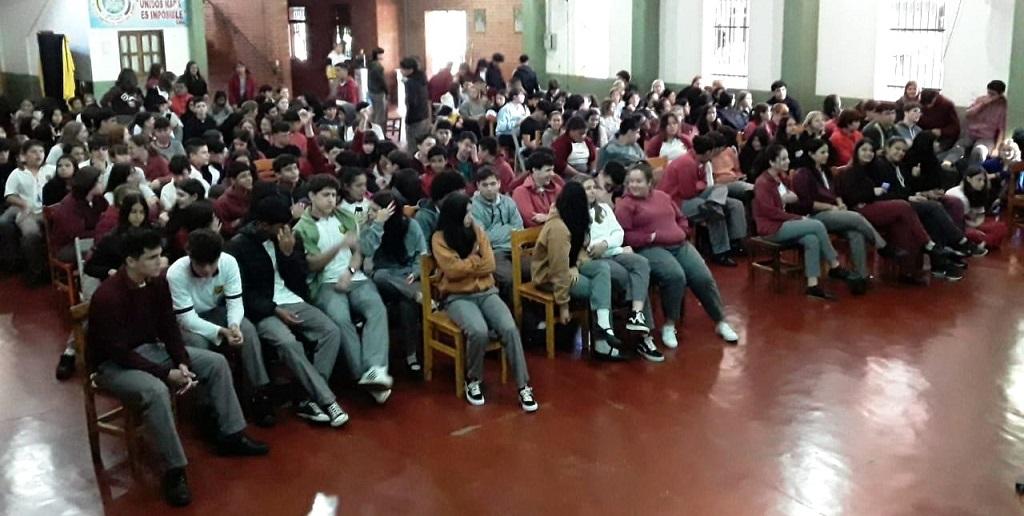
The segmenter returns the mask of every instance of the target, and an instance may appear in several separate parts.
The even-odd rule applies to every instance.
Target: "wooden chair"
[[[402,129],[402,118],[398,117],[390,117],[386,119],[385,137],[389,140],[396,143],[400,141]]]
[[[774,292],[780,292],[782,288],[782,276],[786,274],[798,273],[803,271],[802,260],[798,257],[796,261],[786,259],[784,254],[788,252],[801,252],[801,247],[798,243],[782,244],[772,242],[760,237],[749,237],[747,241],[747,249],[749,253],[749,278],[752,284],[754,278],[755,270],[767,271],[772,274]]]
[[[94,246],[94,238],[88,238],[83,239],[76,237],[75,242],[76,269],[78,274],[79,282],[79,299],[84,302],[89,300],[93,292],[98,288],[100,281],[85,274],[84,269],[87,254]]]
[[[546,353],[549,359],[555,357],[555,329],[556,323],[554,293],[541,290],[532,282],[523,282],[522,266],[524,256],[532,256],[534,246],[540,234],[542,227],[535,227],[521,230],[513,231],[511,235],[511,257],[513,273],[513,310],[517,325],[522,332],[523,326],[523,300],[529,301],[542,305],[545,311]],[[590,339],[590,307],[576,307],[573,311],[573,316],[580,324],[584,342],[589,345]]]
[[[277,174],[273,170],[273,159],[259,159],[253,163],[256,173],[257,179],[261,181],[273,181]]]
[[[419,208],[415,205],[407,205],[403,207],[403,212],[406,217],[410,218],[414,218]],[[429,237],[428,239],[428,246],[429,244]]]
[[[141,422],[137,413],[127,408],[118,400],[115,407],[103,413],[98,413],[96,402],[97,395],[117,399],[98,386],[95,381],[97,373],[86,359],[88,345],[85,335],[85,330],[89,309],[89,302],[84,302],[71,307],[70,311],[73,323],[73,331],[76,347],[76,353],[79,369],[85,372],[83,383],[83,389],[88,437],[93,464],[99,470],[104,469],[99,438],[101,434],[113,435],[124,439],[130,468],[133,476],[139,478],[140,449],[141,437],[139,433]],[[172,396],[172,410],[176,405]]]
[[[1017,192],[1017,185],[1020,184],[1021,176],[1024,175],[1024,161],[1020,161],[1012,165],[1010,169],[1010,182],[1007,189],[1008,193],[1006,209],[1007,215],[1007,223],[1012,232],[1016,227],[1024,227],[1024,194]]]
[[[431,301],[440,298],[434,286],[437,272],[435,259],[428,255],[424,255],[421,260],[421,287],[423,295],[422,309],[423,313],[424,379],[429,382],[432,378],[433,360],[433,352],[437,351],[453,358],[455,362],[455,389],[457,398],[463,398],[465,388],[466,342],[464,333],[444,311],[433,309]],[[486,352],[498,351],[501,358],[501,383],[507,383],[507,359],[500,341],[493,340],[488,344]]]
[[[653,183],[656,184],[659,182],[663,175],[668,163],[668,158],[660,156],[658,157],[647,158],[647,162],[651,167],[654,180]]]
[[[51,205],[43,208],[45,241],[48,265],[50,270],[51,282],[56,289],[67,296],[68,306],[73,306],[78,302],[77,273],[75,264],[61,261],[56,256],[58,250],[54,248],[50,237],[52,233],[53,217],[56,207]]]

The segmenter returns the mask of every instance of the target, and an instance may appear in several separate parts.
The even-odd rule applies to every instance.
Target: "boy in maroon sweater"
[[[225,358],[218,353],[185,346],[172,307],[169,285],[161,273],[161,236],[152,229],[133,229],[126,233],[123,244],[125,264],[117,273],[106,280],[93,295],[89,313],[87,361],[97,370],[96,384],[111,392],[132,410],[138,411],[163,463],[163,496],[171,506],[183,506],[190,503],[191,497],[185,475],[186,458],[176,430],[170,399],[198,387],[216,415],[218,427],[217,449],[220,454],[239,456],[265,455],[269,450],[265,444],[250,439],[244,432],[246,424],[233,386],[231,372]]]

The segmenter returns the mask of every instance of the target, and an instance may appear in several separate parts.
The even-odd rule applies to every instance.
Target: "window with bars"
[[[710,34],[713,39],[710,43],[710,61],[704,74],[714,80],[720,80],[729,88],[746,88],[748,81],[748,65],[750,26],[750,0],[706,0],[705,4],[706,22],[710,24]]]
[[[147,74],[151,65],[155,63],[165,63],[164,55],[163,32],[157,29],[156,31],[119,31],[118,35],[120,63],[122,68],[128,68],[134,70],[137,75],[143,76]]]
[[[942,88],[944,71],[943,60],[947,36],[948,13],[946,0],[889,0],[888,5],[888,16],[883,19],[891,21],[886,42],[889,59],[884,95],[890,96],[902,94],[903,88],[908,81],[917,81],[919,88]]]
[[[291,58],[300,61],[308,61],[309,55],[307,13],[305,7],[288,7],[289,36],[289,45]]]

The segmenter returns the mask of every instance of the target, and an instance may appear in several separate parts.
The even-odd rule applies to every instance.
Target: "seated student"
[[[73,178],[79,169],[78,164],[71,155],[62,156],[56,160],[54,176],[47,181],[42,189],[42,202],[43,206],[50,206],[60,203],[70,192],[71,194]]]
[[[251,166],[245,163],[236,161],[228,165],[227,174],[230,185],[223,194],[214,201],[214,211],[223,226],[220,233],[229,237],[234,235],[241,226],[249,211],[253,182],[253,176]]]
[[[269,145],[265,148],[261,150],[267,159],[274,159],[285,154],[293,156],[297,159],[302,156],[302,152],[300,148],[293,144],[291,136],[291,126],[288,122],[282,121],[272,123],[271,133],[269,136]]]
[[[91,136],[88,143],[89,153],[89,160],[79,163],[79,168],[86,166],[92,166],[101,170],[104,183],[112,165],[109,156],[109,148],[110,146],[109,139],[106,134],[96,133]]]
[[[204,229],[209,229],[219,234],[223,225],[216,216],[212,201],[204,199],[193,202],[179,211],[177,223],[172,231],[165,231],[166,245],[167,249],[165,253],[169,260],[174,261],[186,255],[187,249],[188,235],[195,230]]]
[[[310,205],[295,226],[295,232],[306,254],[309,272],[308,280],[310,297],[315,305],[337,325],[341,332],[341,343],[353,378],[372,395],[377,403],[382,404],[389,398],[393,381],[388,372],[388,357],[389,335],[386,309],[375,285],[362,271],[362,254],[359,244],[359,227],[352,213],[337,206],[337,197],[340,186],[336,179],[329,175],[317,175],[309,180]],[[361,339],[353,322],[353,313],[362,316],[365,321]]]
[[[988,209],[990,197],[989,190],[989,181],[986,170],[976,164],[968,168],[961,184],[947,191],[948,196],[962,203],[965,215],[964,220],[966,228],[965,234],[980,251],[978,255],[986,255],[989,248],[999,248],[1009,232],[1006,222],[993,219],[986,219],[986,213]]]
[[[338,207],[353,217],[360,229],[366,224],[369,218],[369,200],[367,196],[368,175],[365,169],[353,167],[345,167],[340,174],[340,189],[338,193]]]
[[[539,407],[529,383],[529,377],[519,331],[507,305],[501,300],[494,285],[493,273],[495,265],[491,246],[483,229],[474,223],[468,209],[470,199],[462,193],[452,193],[442,206],[437,231],[431,238],[431,245],[440,275],[438,289],[444,298],[439,301],[449,316],[467,335],[466,398],[471,405],[483,405],[485,400],[482,390],[483,365],[486,348],[490,341],[489,331],[497,333],[504,346],[509,366],[517,386],[521,408],[527,412],[536,411]]]
[[[541,137],[548,121],[548,114],[554,109],[550,102],[541,100],[535,104],[530,115],[522,120],[519,126],[519,130],[522,147],[522,150],[532,151],[541,146]]]
[[[37,140],[28,140],[20,147],[20,158],[22,166],[12,171],[5,184],[4,197],[9,207],[0,217],[0,241],[6,257],[2,261],[9,265],[16,263],[19,246],[21,253],[20,257],[26,264],[26,280],[31,284],[40,283],[46,279],[46,254],[43,230],[42,187],[55,173],[54,167],[43,163],[45,152],[44,144]]]
[[[740,247],[740,242],[747,234],[745,207],[741,201],[729,197],[728,186],[714,184],[713,169],[710,161],[715,149],[715,140],[707,135],[694,137],[692,151],[673,161],[666,167],[661,181],[657,186],[658,190],[668,193],[673,202],[680,206],[684,216],[707,225],[713,252],[712,262],[719,265],[733,267],[737,265],[731,256],[732,249]]]
[[[92,238],[96,227],[102,214],[106,211],[108,204],[101,194],[100,171],[92,167],[86,167],[79,170],[72,179],[72,192],[60,202],[54,210],[51,224],[50,245],[57,250],[56,257],[63,262],[74,264],[76,260],[75,238]]]
[[[762,128],[771,135],[771,129],[768,125],[771,115],[771,106],[764,103],[760,103],[753,106],[748,122],[743,131],[744,140],[750,140],[755,130]]]
[[[587,134],[587,123],[583,117],[573,116],[566,123],[566,130],[562,135],[555,139],[551,146],[554,156],[554,170],[561,178],[568,178],[582,174],[589,175],[593,171],[598,152],[594,142]]]
[[[443,149],[447,152],[451,151],[451,147],[454,127],[451,122],[446,119],[442,118],[436,121],[432,134],[435,140],[435,144],[431,148],[435,146]]]
[[[782,104],[786,105],[793,118],[800,119],[802,111],[799,103],[795,98],[788,96],[787,85],[783,80],[776,80],[771,85],[772,96],[766,103],[772,106],[778,104]]]
[[[141,416],[146,432],[156,447],[163,466],[162,490],[165,500],[172,506],[187,506],[191,500],[185,474],[187,460],[176,430],[171,398],[198,387],[216,415],[218,434],[216,441],[218,452],[223,455],[250,456],[268,454],[268,445],[249,438],[244,432],[246,424],[233,384],[227,360],[221,355],[200,349],[186,347],[174,315],[168,282],[161,274],[161,256],[160,235],[154,230],[134,229],[125,233],[123,238],[124,266],[100,286],[91,298],[88,323],[89,361],[98,371],[95,381],[102,388],[112,393]]]
[[[1018,185],[1011,184],[1011,167],[1021,161],[1021,152],[1020,147],[1013,139],[1007,138],[1001,144],[998,156],[984,161],[981,166],[986,170],[990,184],[990,203],[996,213],[1001,211],[1009,193],[1013,192],[1017,194],[1024,193],[1024,174],[1018,175]]]
[[[888,102],[879,102],[874,109],[874,120],[863,128],[862,133],[863,137],[869,139],[874,143],[876,147],[880,147],[892,137],[896,135],[895,127],[896,115],[896,107],[894,103]]]
[[[829,276],[836,279],[847,280],[853,292],[862,293],[865,286],[866,278],[854,276],[839,264],[838,255],[832,245],[825,225],[820,221],[784,211],[785,201],[796,202],[796,196],[782,183],[781,177],[789,171],[788,151],[780,144],[772,144],[765,151],[769,168],[759,176],[755,186],[753,213],[758,234],[770,241],[778,243],[799,242],[804,250],[804,268],[807,281],[806,295],[821,299],[834,300],[835,296],[828,292],[819,284],[820,264],[824,261],[829,264]]]
[[[649,321],[653,321],[648,293],[650,269],[647,259],[634,252],[632,248],[623,244],[624,232],[616,219],[612,206],[602,201],[596,181],[592,177],[581,180],[586,194],[591,221],[586,252],[591,259],[608,263],[612,286],[625,293],[625,298],[630,301],[632,313],[628,318],[626,324],[627,329],[644,333],[644,342],[638,349],[638,353],[646,359],[655,362],[663,361],[664,357],[654,344],[650,334]],[[624,358],[619,349],[610,347],[603,341],[596,341],[594,351],[598,357],[615,360],[620,360]],[[596,346],[603,342],[603,350]]]
[[[421,177],[421,181],[424,191],[429,195],[431,191],[431,187],[434,179],[441,173],[449,169],[448,162],[448,155],[446,150],[439,145],[431,148],[428,152],[428,165]]]
[[[511,185],[515,179],[515,173],[512,167],[507,161],[503,155],[499,153],[499,148],[497,140],[491,136],[480,139],[478,146],[478,156],[480,165],[490,167],[494,172],[500,182],[500,192],[507,195],[511,193]]]
[[[463,131],[458,135],[456,151],[450,155],[448,162],[448,167],[461,174],[467,183],[468,194],[472,195],[472,190],[475,186],[474,178],[476,170],[480,165],[480,159],[477,152],[477,139],[475,134],[469,131]]]
[[[584,189],[579,183],[571,182],[562,189],[556,201],[556,210],[552,210],[545,222],[535,245],[531,265],[532,282],[539,288],[553,292],[559,312],[558,321],[566,325],[571,319],[569,304],[570,298],[588,300],[590,308],[596,315],[595,349],[606,350],[609,346],[618,347],[622,342],[614,334],[610,317],[611,307],[611,283],[609,266],[606,262],[589,260],[585,243],[589,235],[591,221]]]
[[[549,116],[548,128],[543,133],[541,137],[541,146],[550,148],[555,139],[559,137],[562,132],[561,130],[564,123],[564,115],[560,109],[553,106]]]
[[[608,162],[615,161],[625,165],[645,159],[644,151],[637,142],[639,137],[640,129],[640,123],[638,117],[630,116],[620,122],[618,131],[613,139],[600,150],[596,169],[603,169]]]
[[[494,277],[502,294],[510,292],[512,282],[511,233],[524,227],[522,218],[515,202],[508,196],[501,193],[499,180],[493,168],[484,166],[478,170],[475,178],[477,189],[472,198],[471,212],[475,221],[484,231],[492,248],[495,260]]]
[[[161,189],[159,199],[160,206],[164,212],[171,212],[179,202],[178,195],[179,187],[189,180],[194,180],[202,186],[204,199],[209,185],[205,184],[201,174],[196,171],[194,173],[188,158],[184,156],[175,156],[170,161],[169,166],[172,176],[172,180]]]
[[[247,318],[254,323],[261,341],[271,345],[310,397],[296,404],[296,414],[303,419],[336,427],[344,425],[350,418],[338,403],[327,382],[334,368],[342,335],[336,325],[317,308],[307,303],[309,292],[306,282],[307,264],[302,242],[297,240],[289,225],[291,218],[289,201],[281,195],[272,193],[257,200],[251,208],[250,220],[227,245],[225,250],[237,260],[241,275],[244,309]],[[313,347],[313,363],[308,360],[303,344],[298,341],[294,332],[300,333]]]
[[[922,133],[922,128],[917,124],[921,117],[922,113],[922,108],[920,104],[914,101],[903,103],[902,110],[903,118],[893,126],[894,135],[903,138],[910,145],[918,135]]]
[[[932,241],[914,210],[906,200],[882,199],[885,190],[875,185],[869,173],[875,155],[873,145],[870,140],[861,140],[853,149],[854,161],[839,173],[836,183],[837,194],[847,206],[861,214],[876,228],[885,233],[892,246],[907,253],[906,258],[898,262],[900,269],[899,282],[919,285],[924,283],[919,274],[920,253],[926,252],[931,256],[932,270],[943,270],[944,275],[951,277],[957,275],[962,276],[958,268],[951,266],[946,252]]]
[[[879,196],[884,199],[901,199],[909,201],[932,239],[944,246],[948,247],[961,256],[980,253],[976,246],[967,239],[940,202],[933,200],[916,192],[905,176],[899,165],[904,158],[907,148],[906,142],[897,136],[889,140],[880,155],[876,157],[868,171],[876,186],[883,188],[883,193]]]
[[[362,256],[372,265],[368,270],[384,301],[397,306],[403,332],[403,341],[407,367],[414,373],[421,372],[421,367],[417,353],[422,344],[420,303],[424,301],[419,281],[421,256],[428,252],[426,241],[419,226],[404,214],[405,203],[401,196],[386,190],[373,195],[370,205],[370,221],[360,232],[359,237]]]
[[[858,130],[862,121],[862,116],[856,109],[845,109],[841,111],[836,124],[836,130],[832,132],[829,140],[835,153],[832,160],[832,164],[836,166],[845,166],[851,163],[855,155],[854,150],[855,145],[862,139],[862,133]],[[879,148],[881,145],[874,145],[874,148]]]
[[[725,185],[730,197],[743,201],[749,201],[752,195],[753,184],[746,181],[746,177],[741,168],[738,152],[735,147],[736,137],[735,132],[726,126],[719,131],[713,131],[706,134],[714,141],[714,148],[710,161],[715,185]]]
[[[434,183],[429,197],[420,200],[417,204],[417,209],[414,219],[419,225],[425,238],[436,230],[442,201],[446,196],[453,192],[458,191],[465,193],[466,184],[462,176],[453,171],[445,171],[438,175]]]
[[[84,267],[84,271],[87,275],[102,281],[114,273],[123,263],[123,255],[120,248],[123,235],[128,229],[141,227],[148,228],[154,227],[150,221],[150,210],[139,192],[131,190],[123,190],[123,196],[116,205],[117,214],[115,226],[109,231],[101,233],[99,226],[95,232],[96,243],[92,252]]]
[[[745,176],[746,181],[751,183],[756,180],[757,174],[760,172],[759,167],[755,167],[762,152],[771,142],[771,138],[766,129],[762,127],[755,130],[750,138],[746,140],[739,154],[739,160],[741,169]]]
[[[666,112],[660,116],[659,123],[659,130],[657,135],[647,141],[645,145],[645,152],[647,157],[666,157],[668,161],[672,161],[686,153],[692,145],[692,142],[684,142],[680,137],[680,122],[676,115],[670,112]]]
[[[624,232],[624,243],[649,260],[652,280],[660,290],[665,320],[661,335],[663,345],[671,349],[677,348],[676,323],[682,315],[683,299],[687,285],[695,293],[705,311],[716,325],[715,332],[728,343],[735,343],[740,338],[725,320],[723,303],[716,283],[699,253],[687,240],[688,223],[678,206],[665,192],[652,188],[653,172],[647,163],[639,163],[627,168],[625,195],[616,203],[615,215]]]
[[[199,138],[194,138],[185,141],[186,155],[190,165],[189,177],[201,181],[208,197],[212,179],[208,170],[210,162],[210,153],[209,148],[205,141]]]
[[[553,180],[554,172],[554,160],[550,154],[545,152],[534,152],[527,160],[525,166],[528,175],[523,183],[515,188],[511,196],[519,210],[525,227],[531,227],[543,225],[548,219],[550,210],[561,190],[561,185]]]
[[[837,193],[836,181],[827,165],[829,160],[828,145],[824,140],[814,138],[805,143],[804,150],[812,165],[798,170],[792,180],[792,189],[797,198],[796,202],[791,204],[791,211],[798,215],[809,216],[823,223],[828,231],[842,233],[848,242],[855,271],[859,278],[851,281],[851,289],[854,294],[862,294],[870,273],[867,262],[866,241],[874,245],[880,255],[890,259],[905,256],[906,252],[888,245],[885,240],[864,216],[857,212],[849,210]]]
[[[299,166],[298,158],[289,154],[283,154],[274,159],[272,167],[276,178],[274,183],[278,192],[289,199],[292,207],[291,211],[293,220],[297,220],[308,204],[308,188],[305,181],[301,176]]]
[[[613,207],[620,197],[621,198],[624,192],[624,186],[626,173],[626,169],[622,164],[612,162],[599,172],[596,179],[598,190],[598,201]]]
[[[199,229],[188,234],[187,255],[173,262],[167,270],[166,277],[170,287],[173,308],[182,330],[183,339],[187,346],[206,350],[219,349],[222,343],[241,350],[242,365],[252,400],[253,419],[259,427],[269,427],[275,424],[273,407],[267,394],[271,382],[264,365],[261,343],[255,327],[244,315],[241,278],[237,262],[233,256],[223,252],[223,238],[211,229]]]

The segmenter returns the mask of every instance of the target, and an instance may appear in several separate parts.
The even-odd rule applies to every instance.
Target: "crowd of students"
[[[738,343],[713,273],[692,241],[697,225],[707,229],[712,265],[734,268],[749,236],[803,247],[808,296],[835,300],[823,277],[846,282],[854,295],[870,288],[869,252],[897,262],[902,282],[924,284],[924,255],[934,276],[953,281],[963,278],[967,257],[983,255],[1006,236],[1006,225],[995,218],[1008,185],[1009,168],[1020,159],[1019,145],[1006,137],[1005,85],[996,80],[968,110],[966,137],[941,93],[909,85],[897,103],[865,101],[846,109],[837,95],[827,96],[822,110],[805,114],[780,80],[765,103],[698,78],[677,92],[658,79],[645,92],[621,71],[604,99],[563,91],[554,79],[543,92],[525,54],[509,83],[501,76],[502,55],[427,79],[414,57],[400,60],[407,102],[404,151],[382,133],[384,92],[371,91],[373,105],[351,97],[347,70],[334,74],[336,95],[324,100],[255,84],[241,63],[225,91],[211,92],[193,62],[180,78],[155,64],[142,88],[128,68],[105,97],[23,103],[0,121],[0,161],[6,207],[0,219],[0,265],[38,284],[47,275],[43,209],[50,215],[49,251],[62,261],[75,262],[76,239],[93,238],[82,283],[102,282],[91,296],[87,359],[100,384],[139,409],[163,461],[165,498],[175,506],[189,503],[185,459],[174,425],[169,398],[195,388],[205,392],[218,450],[229,455],[265,455],[267,446],[246,437],[242,405],[255,425],[272,426],[277,419],[265,359],[272,356],[286,365],[303,392],[291,405],[297,417],[337,428],[349,420],[329,381],[338,368],[380,405],[392,394],[391,348],[411,373],[420,372],[422,303],[446,312],[467,335],[466,401],[484,405],[483,355],[492,336],[503,342],[523,411],[539,409],[529,380],[522,335],[509,309],[514,265],[555,300],[558,323],[569,324],[573,302],[592,311],[592,354],[599,359],[664,361],[660,346],[675,349],[686,288],[692,291],[726,343]],[[511,233],[541,227],[530,263],[512,264]],[[437,261],[439,299],[422,298],[421,257],[428,253]],[[224,349],[240,350],[243,394],[235,393]],[[833,233],[849,241],[852,270],[843,267],[830,238]],[[74,348],[69,342],[56,371],[61,380],[74,375]],[[661,298],[660,329],[649,300],[652,286]],[[612,311],[626,308],[625,333],[617,333]],[[399,336],[390,336],[389,312],[399,316]],[[652,169],[650,158],[664,158],[668,165]]]

